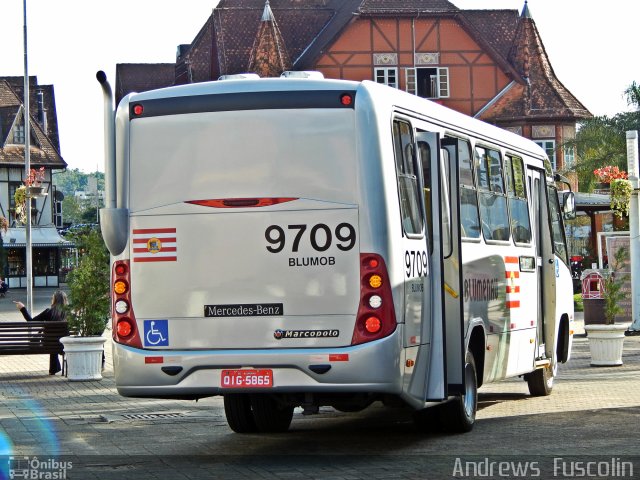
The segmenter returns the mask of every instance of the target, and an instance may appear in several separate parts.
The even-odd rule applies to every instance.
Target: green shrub
[[[576,295],[575,293],[573,297],[574,301],[574,310],[577,312],[583,312],[584,310],[582,295],[581,293],[577,293]]]
[[[110,279],[110,258],[99,230],[92,229],[72,237],[80,253],[79,265],[71,271],[67,278],[69,290],[68,322],[70,330],[81,336],[98,336],[103,334],[109,319],[110,307],[109,285]]]
[[[626,248],[619,248],[616,252],[612,264],[610,264],[610,271],[604,276],[603,287],[603,296],[605,300],[605,306],[604,311],[606,324],[614,324],[616,315],[622,312],[623,308],[620,302],[625,299],[626,294],[622,289],[628,275],[623,275],[620,271],[628,257],[628,252]]]

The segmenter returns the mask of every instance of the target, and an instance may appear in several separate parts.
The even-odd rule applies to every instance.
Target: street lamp
[[[639,335],[640,331],[640,281],[639,277],[640,261],[640,208],[639,185],[640,170],[638,150],[638,130],[626,131],[627,151],[627,165],[628,177],[632,184],[633,190],[630,202],[629,220],[630,224],[630,251],[631,273],[632,323],[629,329]]]
[[[25,140],[25,178],[28,178],[30,171],[30,125],[29,88],[28,62],[27,45],[27,7],[26,0],[23,0],[24,26],[23,25],[24,49],[24,118]],[[31,197],[27,194],[26,203],[26,213],[27,221],[25,226],[26,246],[25,244],[26,254],[27,297],[27,310],[33,315],[33,286],[32,251],[31,226]]]

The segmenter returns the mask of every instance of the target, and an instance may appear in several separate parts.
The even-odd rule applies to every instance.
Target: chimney
[[[44,97],[42,90],[37,91],[37,109],[38,120],[45,134],[48,134],[47,129],[47,124],[46,111],[44,108],[44,101],[43,97]]]
[[[177,49],[176,58],[176,63],[183,59],[184,56],[188,51],[191,46],[191,44],[180,44],[182,45],[178,45]]]

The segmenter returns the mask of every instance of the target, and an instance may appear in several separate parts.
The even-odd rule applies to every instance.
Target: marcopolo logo
[[[278,340],[285,339],[312,338],[332,338],[339,337],[339,330],[334,329],[316,330],[285,330],[279,329],[274,332],[274,338]]]

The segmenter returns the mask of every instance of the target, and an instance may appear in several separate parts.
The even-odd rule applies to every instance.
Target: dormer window
[[[24,125],[16,125],[14,129],[13,138],[13,143],[16,144],[24,144],[25,140],[25,132]]]

